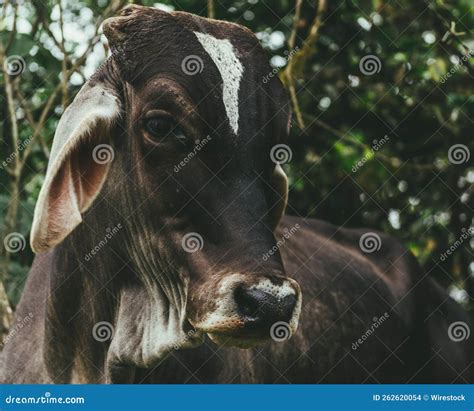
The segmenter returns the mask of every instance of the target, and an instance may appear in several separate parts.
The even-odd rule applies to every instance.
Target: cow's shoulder
[[[338,256],[336,257],[356,256],[360,259],[369,261],[383,271],[389,278],[401,275],[400,270],[411,271],[415,277],[420,276],[420,270],[415,258],[404,244],[398,239],[393,236],[380,231],[369,228],[347,228],[338,226],[319,219],[292,217],[294,216],[284,216],[276,233],[277,239],[296,226],[294,233],[295,241],[305,254],[314,255],[320,254]]]
[[[5,338],[0,364],[0,383],[52,383],[47,374],[43,356],[46,303],[48,296],[48,289],[53,256],[51,251],[36,256],[28,276],[21,299],[15,310],[15,315],[8,334]]]
[[[339,286],[350,285],[361,292],[365,289],[378,286],[394,304],[403,299],[402,306],[409,311],[413,308],[414,298],[410,291],[422,276],[421,270],[415,258],[407,248],[397,239],[390,235],[376,230],[364,228],[356,229],[343,228],[318,219],[306,219],[289,216],[284,216],[275,234],[277,239],[288,237],[282,246],[281,251],[286,264],[305,275],[304,281],[310,281],[310,273],[320,277],[322,283],[338,284]],[[287,233],[294,233],[290,237]]]

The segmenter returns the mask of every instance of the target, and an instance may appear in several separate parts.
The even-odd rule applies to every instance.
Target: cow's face
[[[271,326],[278,322],[287,322],[290,333],[296,330],[301,302],[299,285],[286,275],[278,252],[264,261],[261,257],[276,246],[272,232],[282,214],[286,197],[286,178],[280,167],[271,160],[270,151],[288,132],[288,107],[284,91],[278,79],[262,80],[271,70],[256,38],[246,29],[237,25],[205,19],[183,13],[169,13],[145,7],[131,6],[122,11],[121,15],[105,22],[104,31],[111,44],[113,56],[81,91],[59,125],[47,177],[38,202],[32,238],[33,249],[42,251],[61,242],[82,220],[94,212],[94,199],[100,195],[113,204],[121,216],[127,216],[123,252],[130,260],[143,286],[153,288],[177,310],[176,322],[181,329],[188,323],[218,343],[245,347],[269,339]],[[87,160],[101,142],[114,146],[114,162],[108,163]]]

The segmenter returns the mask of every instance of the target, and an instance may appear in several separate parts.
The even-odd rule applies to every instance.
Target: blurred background
[[[416,256],[427,274],[435,278],[469,311],[474,306],[473,167],[474,68],[473,3],[469,0],[406,1],[366,0],[327,1],[301,0],[234,0],[192,1],[179,0],[156,3],[152,1],[134,2],[169,10],[181,10],[243,24],[256,33],[266,51],[273,70],[269,75],[279,76],[289,92],[294,113],[289,143],[293,158],[284,166],[290,178],[289,214],[320,218],[345,227],[368,227],[388,232],[400,239]],[[33,256],[29,246],[29,234],[35,202],[44,177],[53,135],[60,116],[82,85],[108,55],[107,43],[101,32],[101,21],[114,14],[128,2],[120,0],[75,1],[71,0],[0,1],[0,240],[0,303],[1,327],[5,331],[21,294]]]

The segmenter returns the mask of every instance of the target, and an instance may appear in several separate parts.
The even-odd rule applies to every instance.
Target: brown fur
[[[460,307],[423,273],[412,255],[395,240],[379,232],[383,247],[373,254],[364,254],[359,247],[359,238],[366,230],[347,230],[316,220],[284,217],[274,235],[273,228],[277,223],[272,208],[286,195],[271,182],[275,164],[269,159],[270,148],[288,135],[289,102],[277,77],[264,84],[261,78],[271,70],[254,34],[240,26],[181,13],[169,13],[133,5],[104,26],[115,54],[90,80],[90,86],[101,85],[120,97],[121,114],[109,136],[116,154],[105,182],[92,205],[82,213],[82,223],[55,248],[36,257],[15,318],[19,321],[31,312],[34,318],[8,342],[1,356],[1,381],[18,383],[123,382],[183,383],[188,382],[226,383],[409,382],[472,382],[472,347],[468,341],[456,343],[448,338],[447,327],[454,321],[470,322]],[[220,286],[231,273],[243,273],[242,283],[248,286],[269,278],[276,287],[290,277],[297,281],[304,298],[298,330],[291,340],[279,344],[266,338],[266,344],[247,350],[217,346],[191,328],[217,306]],[[240,89],[240,122],[238,136],[231,132],[222,101],[222,81],[216,66],[195,40],[194,29],[233,41],[246,71]],[[171,137],[156,141],[143,128],[144,116],[157,109],[165,110],[177,120],[188,138],[184,145]],[[204,71],[193,78],[182,73],[181,60],[189,54],[198,54],[204,62]],[[213,141],[178,173],[172,169],[207,134]],[[198,253],[185,253],[180,240],[189,232],[201,233],[205,244]],[[94,325],[105,320],[114,327],[113,339],[103,342],[92,337]],[[119,223],[123,227],[94,258],[84,258],[102,239],[106,231]],[[355,350],[352,346],[378,318],[387,315],[386,320]],[[262,258],[291,227],[300,227],[271,257]],[[230,316],[226,325],[235,328],[229,338],[238,338],[244,334],[243,320]],[[81,161],[71,161],[80,171]],[[92,129],[89,144],[95,143]]]

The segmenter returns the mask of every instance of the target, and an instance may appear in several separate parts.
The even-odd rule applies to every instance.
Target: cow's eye
[[[184,133],[180,127],[172,118],[166,117],[155,117],[145,120],[145,126],[146,130],[150,135],[156,139],[160,139],[173,136],[178,139],[184,141],[186,138]]]

